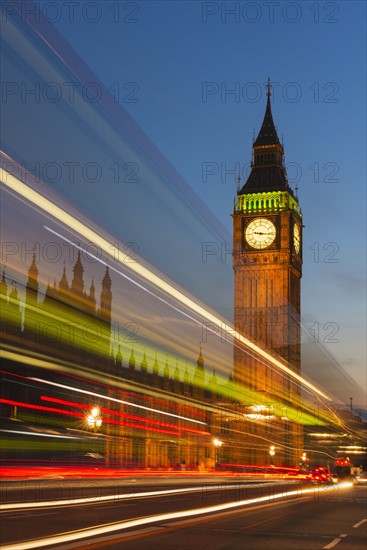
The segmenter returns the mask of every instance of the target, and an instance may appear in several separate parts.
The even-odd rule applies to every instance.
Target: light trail
[[[183,518],[187,518],[229,510],[263,502],[272,502],[283,498],[287,500],[291,497],[301,497],[307,494],[315,493],[315,488],[311,488],[300,491],[296,490],[284,493],[279,493],[261,497],[211,506],[157,515],[103,525],[69,533],[65,533],[40,539],[17,543],[3,546],[1,550],[30,550],[34,548],[42,548],[57,544],[68,543],[83,539],[89,539],[96,536],[109,534],[118,531],[150,524],[158,522],[163,522]],[[338,485],[338,489],[346,489],[354,486],[349,481]],[[335,486],[326,487],[325,493],[331,490],[335,491]]]
[[[13,503],[1,505],[1,511],[5,512],[10,511],[31,508],[38,508],[64,506],[88,505],[98,502],[105,502],[114,501],[117,499],[131,499],[148,498],[158,496],[167,496],[186,493],[193,493],[203,491],[203,486],[197,487],[188,487],[180,489],[171,489],[156,491],[143,492],[132,494],[131,492],[124,494],[117,494],[109,495],[75,499],[72,500],[68,499],[51,501],[31,502],[26,504],[22,503]],[[211,486],[205,486],[205,492],[210,491],[223,490],[223,485],[215,485]],[[256,483],[256,487],[261,486],[268,486],[278,484],[279,481],[274,482]],[[237,481],[233,486],[233,488],[238,489],[238,487],[252,487],[255,486],[244,483],[240,485]],[[231,488],[231,486],[226,485],[226,488]]]
[[[304,409],[296,410],[279,404],[282,412],[280,416],[284,416],[284,410],[287,410],[286,415],[289,420],[292,420],[303,423],[314,424],[315,418],[315,414],[307,414]],[[3,357],[12,361],[25,362],[43,368],[53,368],[54,364],[38,359],[27,358],[26,362],[21,355],[12,352],[2,351]],[[219,409],[210,405],[206,405],[208,411],[216,413],[220,410],[222,415],[234,416],[238,419],[242,419],[246,417],[243,415],[238,416],[237,412],[230,409],[224,408]],[[107,389],[110,387],[103,383],[87,380],[69,373],[65,375],[65,366],[62,374],[73,379],[79,380],[84,383],[92,384]],[[186,414],[191,414],[196,418],[206,416],[198,410],[193,410],[189,407],[188,409],[186,401],[180,406]],[[119,390],[119,393],[143,399],[146,398],[143,396],[121,390]],[[4,371],[0,371],[6,374],[27,380],[29,383],[30,378],[18,375]],[[318,411],[317,420],[320,426],[325,424],[322,420],[322,414]],[[266,419],[264,419],[259,415],[256,421],[266,423]],[[161,401],[153,400],[159,405],[166,406]],[[273,402],[271,406],[273,410],[279,405]],[[194,429],[188,428],[189,431],[194,431]],[[161,409],[155,409],[158,413]],[[150,402],[152,398],[147,398]],[[163,415],[166,412],[161,411]],[[296,416],[292,415],[296,412]],[[192,415],[190,419],[192,422]],[[256,420],[250,420],[251,422]],[[60,371],[55,371],[60,373]]]
[[[102,259],[96,256],[89,251],[85,249],[77,243],[73,242],[64,235],[45,225],[43,227],[48,231],[70,245],[86,254],[96,261],[107,267],[112,271],[124,278],[148,294],[166,305],[180,314],[202,327],[203,322],[189,314],[162,297],[123,272]],[[255,359],[272,370],[276,370],[274,367],[262,360],[260,360],[258,356],[248,350],[245,350],[233,340],[233,345],[245,352],[250,357]],[[216,327],[206,326],[207,331],[218,337],[223,337],[216,329],[220,327],[217,324]],[[234,333],[233,329],[224,323],[225,329],[225,333],[232,334]],[[221,329],[223,326],[223,321],[221,321]],[[298,386],[303,386],[298,381]],[[281,376],[286,376],[282,372]]]
[[[147,396],[143,394],[134,393],[133,391],[129,391],[118,389],[118,393],[146,401],[153,402],[156,404],[173,409],[183,408],[183,405],[179,405],[170,403]],[[70,373],[65,373],[65,366],[63,371],[55,371],[73,380],[77,380],[83,383],[88,383],[88,385],[92,385],[107,389],[107,391],[111,389],[116,389],[116,388],[101,382],[80,377]],[[205,413],[191,407],[185,402],[184,403],[185,412],[186,411],[197,417],[205,417]],[[2,351],[2,357],[6,358],[12,361],[20,361],[22,356],[17,354],[5,352]],[[25,380],[29,383],[29,377],[4,370],[0,370],[0,373],[17,378]],[[42,367],[40,368],[50,367],[50,365],[43,361],[36,362],[30,361],[29,364]]]
[[[97,397],[104,400],[109,401],[113,401],[118,403],[127,405],[152,412],[176,418],[190,422],[197,423],[202,425],[206,425],[206,423],[201,421],[182,416],[152,408],[141,405],[136,404],[128,401],[122,400],[115,398],[106,396],[102,394],[96,393],[62,384],[57,383],[33,377],[30,377],[29,379],[37,382],[58,387],[79,393],[85,394],[89,396]]]
[[[156,420],[150,419],[140,416],[113,410],[109,409],[102,408],[101,413],[105,415],[116,416],[125,419],[129,419],[138,421],[146,424],[150,424],[164,427],[178,429],[177,425],[164,422]],[[73,402],[67,401],[65,400],[42,395],[40,398],[41,401],[45,401],[59,404],[67,406],[87,410],[91,409],[89,405]],[[211,436],[210,432],[206,432],[201,430],[179,426],[179,432],[186,431],[192,433],[198,433],[196,434]],[[124,425],[125,421],[118,423]],[[147,429],[151,429],[148,426]]]
[[[58,414],[70,416],[78,418],[85,420],[85,414],[68,411],[62,409],[58,409],[35,404],[27,403],[11,400],[0,398],[0,403],[12,405],[28,409],[35,409],[33,410],[52,412]],[[104,421],[106,423],[128,427],[148,431],[152,431],[180,437],[182,434],[178,426],[175,431],[159,428],[153,426],[149,426],[137,424],[133,424],[125,421],[121,422],[107,418],[105,418]],[[210,435],[209,432],[203,432],[208,436]],[[49,437],[53,437],[51,434]]]
[[[43,227],[48,231],[78,249],[103,265],[104,265],[133,284],[150,295],[167,305],[179,313],[193,321],[197,324],[201,325],[202,324],[199,320],[185,312],[152,291],[137,281],[113,266],[107,262],[85,250],[80,246],[76,243],[73,242],[65,236],[52,229],[45,225]]]
[[[36,191],[27,186],[1,166],[0,171],[0,178],[4,185],[44,211],[52,215],[71,229],[99,247],[110,257],[122,264],[140,277],[152,284],[173,298],[217,327],[222,327],[224,321],[200,305],[144,266],[137,262],[131,262],[131,257],[120,250],[113,244],[70,214]],[[329,397],[312,383],[306,380],[268,353],[233,329],[232,336],[237,340],[286,374],[328,401],[332,401]]]
[[[54,434],[41,433],[26,431],[21,431],[5,429],[0,429],[0,432],[4,432],[17,434],[42,437],[66,439],[76,439],[80,440],[83,438],[79,437],[62,435]]]
[[[86,254],[90,256],[93,260],[98,262],[107,267],[112,271],[121,276],[148,294],[197,324],[202,326],[203,322],[184,311],[146,287],[128,275],[97,256],[86,250],[81,246],[69,239],[64,235],[45,225],[43,227],[54,235]],[[220,319],[221,327],[225,326],[225,333],[231,334],[236,338],[237,333],[228,325],[227,325]],[[206,330],[219,338],[219,332],[214,329],[219,327],[218,323],[215,328],[206,325]],[[270,367],[266,362],[262,361],[255,355],[246,350],[247,355],[257,360],[266,366]],[[233,339],[233,345],[244,351],[242,347],[237,345]],[[275,370],[273,366],[270,366],[271,370]],[[302,386],[302,382],[297,384]],[[284,373],[280,374],[284,377]],[[115,254],[113,254],[114,258],[115,260]],[[177,289],[174,290],[178,292]]]

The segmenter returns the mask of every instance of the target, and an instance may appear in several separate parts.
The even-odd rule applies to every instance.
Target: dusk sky
[[[196,214],[189,220],[185,209],[189,201],[184,190],[163,194],[154,186],[157,196],[149,195],[149,216],[134,217],[124,202],[124,195],[133,197],[137,183],[123,183],[118,192],[107,186],[86,190],[82,183],[75,189],[64,179],[56,182],[51,188],[123,242],[138,242],[141,256],[211,307],[231,320],[233,280],[230,254],[202,259],[203,243],[222,242],[231,245],[233,200],[236,192],[236,174],[241,171],[241,186],[246,178],[251,157],[253,135],[259,131],[265,111],[267,77],[272,81],[272,110],[279,137],[284,139],[285,157],[290,187],[297,188],[304,224],[302,299],[302,313],[305,335],[315,338],[363,390],[366,386],[365,334],[366,324],[365,271],[366,267],[365,123],[366,7],[365,2],[175,2],[106,2],[76,2],[72,12],[61,2],[57,11],[54,2],[37,2],[67,42],[134,120],[187,183],[194,193],[190,198],[197,212],[205,212],[201,232]],[[31,158],[54,160],[94,159],[93,146],[101,157],[106,153],[102,144],[108,141],[107,130],[101,129],[100,141],[79,125],[72,138],[51,118],[33,130],[47,141],[44,159],[37,157],[37,139],[16,151],[10,136],[6,152],[20,162],[29,163]],[[28,124],[40,106],[23,103],[24,142],[33,141]],[[172,230],[172,240],[177,233],[177,257],[165,246],[164,235]],[[68,149],[81,131],[87,136],[71,159]],[[154,245],[149,242],[151,223],[163,239]],[[191,255],[193,264],[181,266],[178,256]],[[140,175],[147,169],[148,161],[141,156]],[[59,117],[71,114],[58,102]],[[93,122],[80,108],[77,113],[92,126]],[[186,206],[179,207],[175,202],[182,192]],[[89,103],[98,118],[100,105]],[[134,224],[139,224],[141,233],[135,236]],[[168,220],[161,223],[160,215],[164,210]],[[197,244],[184,251],[189,242]]]

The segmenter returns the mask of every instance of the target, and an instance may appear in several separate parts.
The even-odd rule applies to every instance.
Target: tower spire
[[[38,293],[39,288],[38,279],[38,274],[39,274],[37,265],[36,252],[34,247],[34,251],[31,264],[28,270],[28,277],[26,285],[26,301],[24,313],[24,332],[27,338],[34,334],[35,326],[37,321]]]
[[[73,278],[71,286],[72,290],[76,295],[81,296],[84,294],[84,278],[83,280],[84,269],[81,260],[81,253],[79,249],[78,252],[77,259],[73,268]]]
[[[111,324],[112,293],[111,290],[112,283],[109,271],[108,265],[107,264],[105,274],[102,281],[102,290],[100,296],[100,316],[110,324]]]
[[[271,86],[270,77],[268,77],[267,82],[267,96],[270,101],[271,91]]]
[[[7,295],[8,287],[6,279],[5,268],[4,268],[2,272],[2,277],[0,283],[0,294],[2,294],[5,296]]]
[[[266,85],[267,91],[267,101],[265,114],[261,128],[257,137],[253,145],[254,147],[259,146],[280,145],[280,143],[275,126],[272,115],[270,98],[272,94],[271,93],[271,83],[269,77]]]
[[[36,253],[34,252],[32,257],[32,261],[30,266],[28,270],[28,277],[26,289],[27,293],[33,292],[35,296],[36,300],[37,299],[38,287],[38,271],[36,259]]]
[[[238,191],[237,195],[252,193],[278,191],[285,191],[292,192],[288,184],[286,173],[284,166],[284,150],[280,142],[273,119],[270,99],[272,86],[269,77],[266,84],[267,93],[266,91],[267,100],[264,118],[259,132],[256,139],[253,143],[253,160],[251,166],[251,172],[244,186]]]
[[[64,291],[64,292],[69,290],[69,284],[67,279],[65,263],[64,261],[62,276],[59,283],[59,290]]]

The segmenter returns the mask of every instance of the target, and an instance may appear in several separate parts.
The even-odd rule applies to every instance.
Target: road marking
[[[328,549],[332,548],[338,544],[342,539],[340,538],[336,538],[327,545],[322,548],[324,549]]]
[[[328,549],[332,548],[338,544],[342,539],[348,536],[347,534],[342,534],[337,538],[336,538],[327,545],[322,548],[327,549]]]
[[[357,528],[361,526],[363,523],[367,522],[367,519],[362,519],[362,520],[354,525],[353,524],[353,528]]]

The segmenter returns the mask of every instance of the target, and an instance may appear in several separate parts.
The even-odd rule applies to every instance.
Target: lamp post
[[[102,418],[100,414],[100,408],[96,406],[91,409],[86,418],[87,426],[95,431],[96,431],[101,427],[102,423]]]
[[[273,446],[270,446],[269,452],[270,458],[270,465],[274,465],[275,448],[275,446],[271,445]]]
[[[216,438],[214,438],[213,441],[213,443],[215,447],[215,461],[216,465],[219,464],[219,450],[223,443],[220,439]]]

